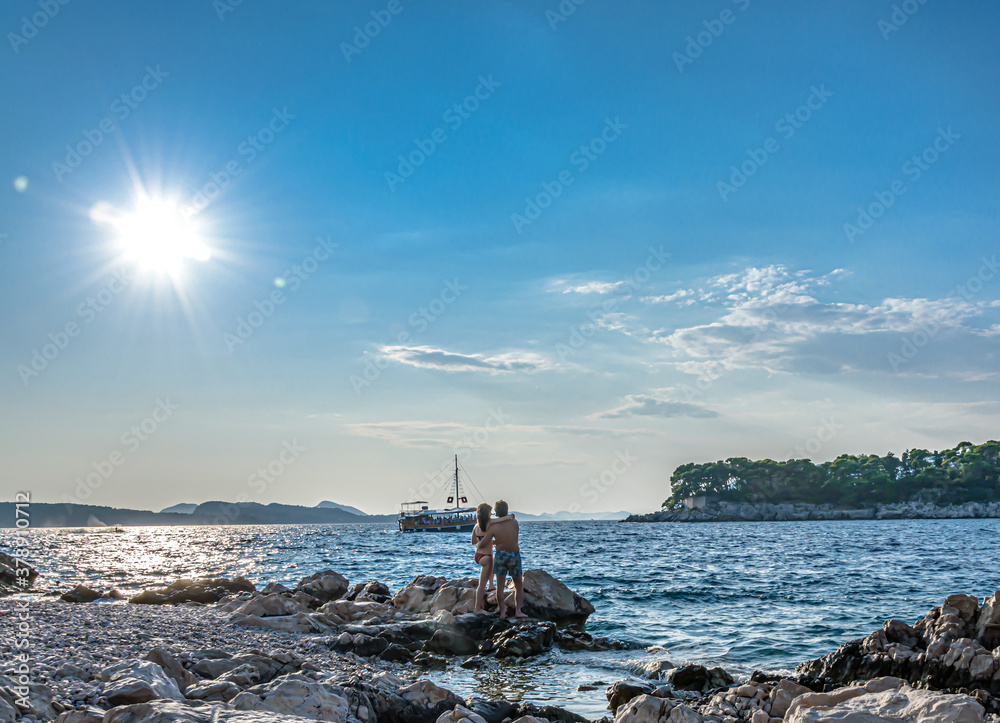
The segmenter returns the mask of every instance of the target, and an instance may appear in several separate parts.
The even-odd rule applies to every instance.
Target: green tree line
[[[952,449],[933,451],[921,449],[907,450],[900,458],[891,453],[884,455],[842,455],[831,461],[817,465],[808,459],[791,459],[786,461],[756,460],[740,457],[712,463],[689,463],[677,467],[670,478],[671,494],[662,506],[669,509],[678,505],[687,497],[709,495],[730,502],[814,503],[851,507],[915,500],[933,501],[939,504],[1000,501],[1000,442],[989,441],[980,445],[962,442]]]

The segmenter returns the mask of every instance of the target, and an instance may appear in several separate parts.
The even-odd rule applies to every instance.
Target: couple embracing
[[[476,593],[474,613],[485,614],[484,599],[488,583],[495,571],[498,609],[501,620],[506,618],[505,593],[506,575],[511,575],[515,590],[515,618],[528,617],[521,611],[524,597],[521,556],[518,542],[519,526],[514,516],[508,513],[508,504],[500,499],[495,505],[496,517],[491,519],[492,507],[484,502],[477,507],[477,522],[472,534],[472,544],[476,546],[475,562],[482,567]]]

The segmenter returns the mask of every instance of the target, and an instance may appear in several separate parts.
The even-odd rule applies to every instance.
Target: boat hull
[[[471,533],[475,526],[474,524],[452,525],[430,526],[423,526],[419,527],[413,526],[407,526],[400,520],[399,527],[399,531],[408,533],[417,532],[466,532]]]

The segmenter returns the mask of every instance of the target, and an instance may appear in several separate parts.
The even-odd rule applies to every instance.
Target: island
[[[803,520],[1000,517],[1000,442],[990,441],[977,445],[964,441],[944,451],[908,450],[901,455],[844,455],[818,465],[808,459],[759,460],[737,457],[710,463],[687,463],[676,468],[670,479],[670,494],[658,512],[626,517],[626,522],[784,521]]]

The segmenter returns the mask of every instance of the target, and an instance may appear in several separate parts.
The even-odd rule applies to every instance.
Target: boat
[[[457,454],[455,458],[454,495],[447,498],[447,504],[456,506],[443,509],[430,509],[428,501],[405,502],[401,505],[398,521],[399,532],[471,532],[476,525],[476,507],[462,507],[468,503],[468,498],[461,494],[460,487]]]

